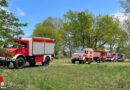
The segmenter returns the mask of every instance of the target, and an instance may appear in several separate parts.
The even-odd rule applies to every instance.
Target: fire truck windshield
[[[111,53],[107,53],[107,56],[113,56],[113,54]]]
[[[8,41],[6,45],[4,45],[4,48],[18,48],[19,46],[19,42],[17,41]]]
[[[120,56],[122,55],[118,54],[118,58],[122,57]]]
[[[101,53],[99,52],[94,52],[94,55],[101,55]]]
[[[76,50],[75,54],[76,53],[84,53],[84,50]]]

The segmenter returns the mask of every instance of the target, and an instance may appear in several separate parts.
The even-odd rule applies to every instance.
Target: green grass
[[[109,62],[98,64],[100,63],[84,64],[71,64],[70,59],[58,59],[60,60],[56,60],[51,63],[50,66],[44,66],[30,67],[26,67],[23,69],[5,69],[7,68],[0,69],[1,74],[4,78],[4,82],[9,84],[7,86],[10,90],[16,88],[14,89],[20,90],[18,89],[25,90],[130,90],[130,62]]]

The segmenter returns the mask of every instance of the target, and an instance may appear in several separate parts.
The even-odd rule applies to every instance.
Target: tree
[[[110,45],[110,49],[113,50],[112,46],[113,47],[117,43],[121,29],[119,24],[119,20],[114,18],[112,17],[114,16],[107,16],[109,15],[101,16],[103,15],[96,16],[96,18],[86,9],[85,11],[77,12],[79,11],[74,12],[70,10],[64,15],[65,17],[65,22],[63,28],[64,26],[65,33],[64,33],[65,35],[66,43],[69,43],[69,46],[74,47],[78,47],[82,46],[83,48],[86,47],[92,48],[95,49],[102,49],[106,48],[104,46],[105,44],[109,44]],[[71,41],[71,43],[68,42]],[[70,50],[72,49],[71,47]]]
[[[130,13],[130,0],[120,0],[121,7],[125,10],[126,13]]]
[[[123,8],[125,12],[124,12],[127,17],[128,15],[128,20],[126,20],[124,24],[125,24],[123,28],[125,27],[125,30],[128,36],[128,39],[126,45],[125,43],[125,47],[123,47],[121,51],[119,51],[125,53],[126,57],[130,58],[130,0],[120,0],[121,7]]]
[[[71,30],[68,28],[70,28],[65,21],[62,25],[64,26],[61,28],[62,32],[62,37],[63,41],[61,47],[62,47],[61,51],[62,50],[64,56],[69,56],[65,53],[69,51],[69,55],[71,58],[73,46],[73,42],[71,34],[72,33],[68,30]]]
[[[104,16],[99,15],[96,20],[96,23],[94,27],[95,27],[94,31],[95,33],[95,37],[94,35],[95,40],[95,44],[94,44],[96,48],[98,48],[102,47],[106,44],[109,44],[110,46],[110,51],[112,51],[114,46],[117,42],[120,35],[122,29],[121,29],[119,24],[119,20],[114,18],[111,16],[106,15]]]
[[[61,25],[60,25],[62,21],[61,19],[57,18],[48,17],[48,18],[41,23],[37,24],[36,23],[36,27],[34,31],[33,32],[33,36],[41,37],[45,37],[49,38],[54,39],[56,40],[55,51],[56,56],[60,50],[60,46],[62,41],[62,34],[60,29]]]
[[[68,28],[67,33],[68,31],[70,35],[67,36],[71,36],[71,39],[72,37],[74,47],[82,46],[83,47],[87,46],[90,47],[91,45],[91,37],[90,32],[91,34],[91,29],[93,21],[93,16],[92,14],[88,12],[88,10],[83,11],[81,12],[77,12],[79,11],[74,12],[70,10],[64,15],[65,19],[65,21],[67,28],[68,26],[67,30]]]
[[[23,32],[21,28],[22,26],[26,26],[28,24],[26,23],[22,24],[24,23],[19,23],[19,19],[14,16],[13,13],[9,12],[5,9],[3,8],[8,7],[8,4],[6,0],[1,0],[0,3],[0,46],[4,44],[4,40],[11,38],[12,38],[21,34],[23,34]]]

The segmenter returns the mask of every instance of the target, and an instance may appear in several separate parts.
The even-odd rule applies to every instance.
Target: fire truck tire
[[[72,64],[75,64],[75,60],[72,60]]]
[[[0,66],[3,66],[3,62],[0,62]]]
[[[91,62],[88,62],[88,64],[91,64]]]
[[[103,64],[105,61],[103,58],[102,60]]]
[[[35,66],[36,62],[35,64],[35,60],[31,60],[33,61],[29,61],[30,66]]]
[[[5,62],[5,66],[9,67],[10,66],[10,62]]]
[[[0,62],[0,66],[5,66],[3,67],[7,66],[7,68],[10,64],[10,62]]]
[[[101,63],[101,59],[98,59],[99,63]]]
[[[79,64],[82,64],[82,61],[79,61]]]
[[[88,60],[88,64],[91,64],[92,60],[91,58],[89,62]]]
[[[86,60],[85,60],[81,62],[84,64],[86,64]]]
[[[25,68],[24,67],[25,62],[24,58],[21,57],[17,58],[17,60],[13,63],[14,67],[14,68],[19,69]]]
[[[46,57],[45,60],[45,62],[42,62],[43,67],[44,66],[48,66],[50,63],[50,57]]]

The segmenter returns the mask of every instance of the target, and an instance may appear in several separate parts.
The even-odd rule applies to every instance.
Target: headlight
[[[114,58],[111,58],[111,60],[114,60]]]

